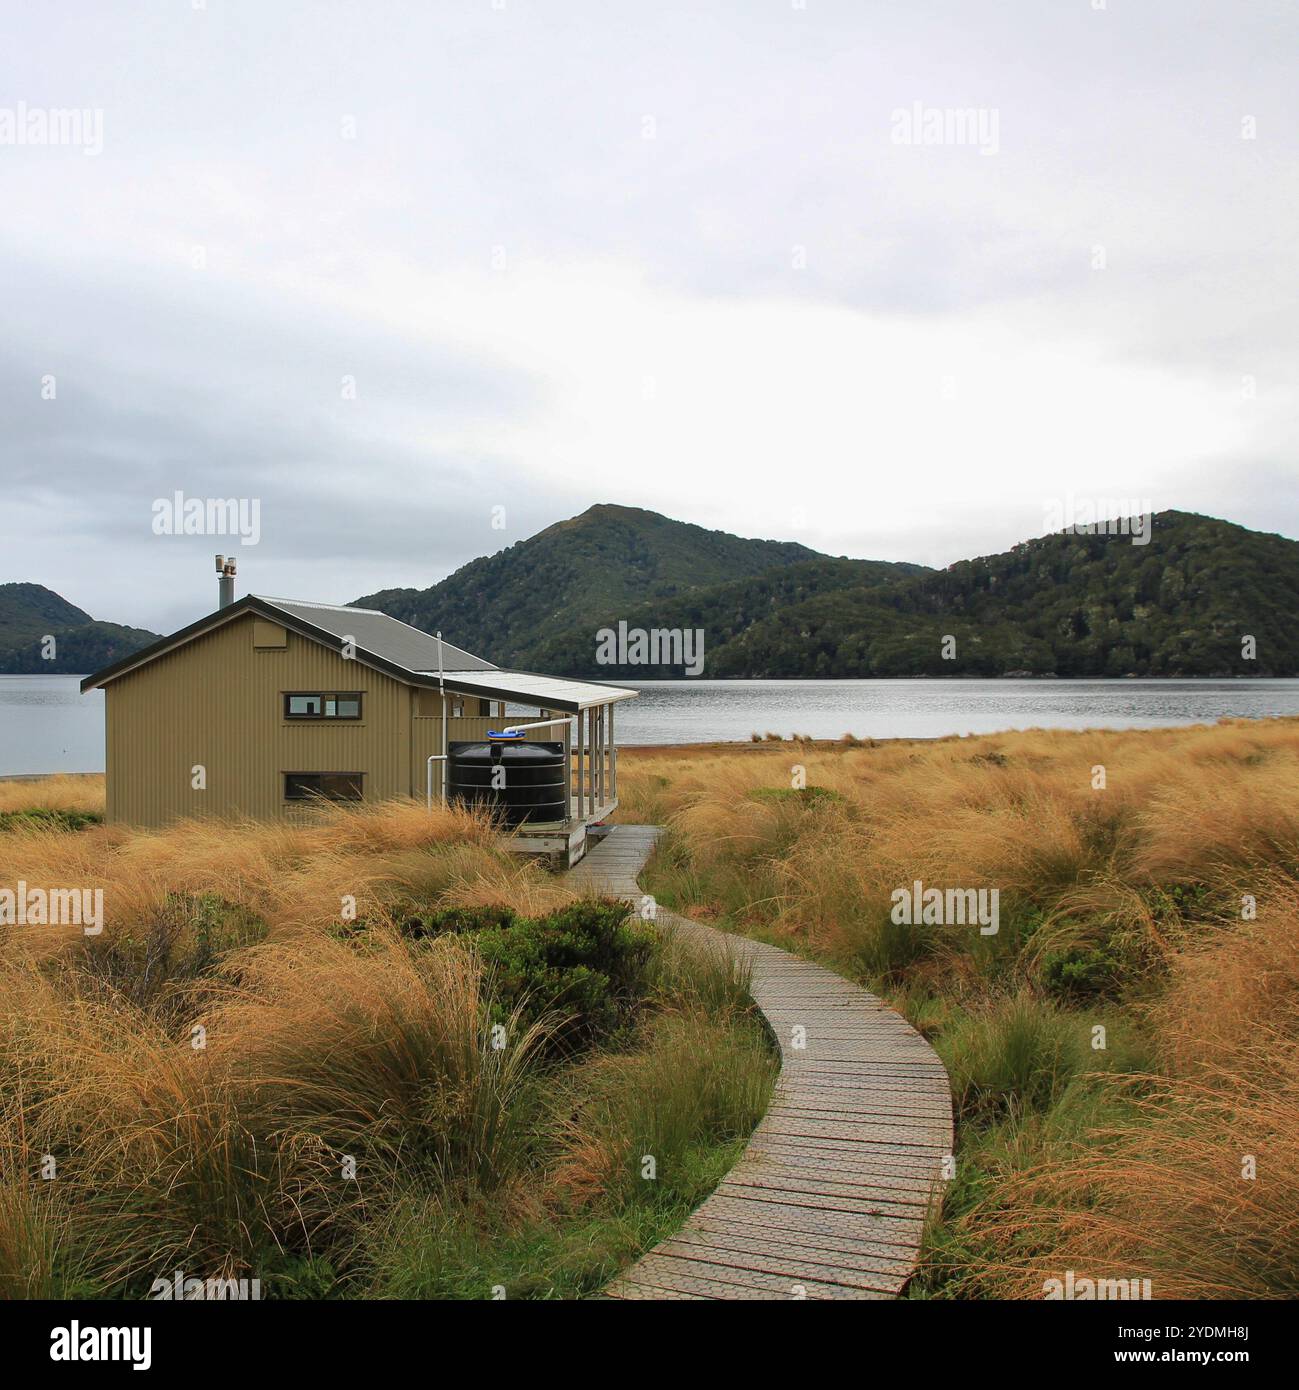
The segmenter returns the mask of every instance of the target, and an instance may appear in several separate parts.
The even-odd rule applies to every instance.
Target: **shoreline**
[[[611,677],[605,672],[593,675],[574,675],[557,672],[557,678],[590,682],[606,685],[674,685],[698,683],[737,683],[748,682],[838,684],[870,682],[963,681],[1041,681],[1070,683],[1107,682],[1263,681],[1268,680],[1299,681],[1299,672],[1287,675],[1268,672],[1171,673],[1159,675],[1130,672],[1117,676],[1094,674],[1073,675],[1016,670],[991,674],[975,674],[952,672],[882,676],[870,675],[828,677],[804,676],[725,675],[639,677],[634,675]],[[28,679],[34,677],[54,677],[80,681],[92,673],[34,670],[0,672],[0,679]]]

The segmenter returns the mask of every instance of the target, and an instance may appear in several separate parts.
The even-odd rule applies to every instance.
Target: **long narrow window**
[[[304,800],[321,799],[335,801],[363,800],[363,773],[357,772],[335,773],[303,772],[285,773],[285,800]]]
[[[362,706],[362,692],[285,692],[284,697],[284,718],[298,720],[356,720],[361,718]]]

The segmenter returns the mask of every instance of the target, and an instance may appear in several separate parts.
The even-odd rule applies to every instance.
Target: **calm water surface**
[[[101,690],[83,696],[78,692],[79,676],[20,676],[0,675],[0,775],[47,772],[103,771],[104,765],[104,696]]]
[[[848,732],[863,738],[928,737],[1033,728],[1128,728],[1197,723],[1223,718],[1299,715],[1299,680],[1034,680],[918,679],[910,680],[778,681],[755,680],[646,682],[637,684],[639,699],[617,707],[616,730],[619,743],[671,743],[746,740],[754,733],[807,734],[817,738],[837,738]]]
[[[640,697],[617,707],[615,730],[619,744],[656,744],[748,740],[752,733],[806,734],[819,738],[837,738],[848,731],[862,738],[927,737],[1029,728],[1145,727],[1213,721],[1219,718],[1299,715],[1299,680],[1089,680],[1083,681],[922,679],[825,681],[695,680],[636,683]],[[0,774],[103,770],[103,692],[81,695],[72,676],[0,676]]]

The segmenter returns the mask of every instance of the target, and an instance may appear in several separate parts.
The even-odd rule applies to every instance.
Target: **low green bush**
[[[1118,996],[1122,985],[1122,962],[1108,945],[1087,948],[1077,947],[1048,955],[1043,959],[1042,978],[1047,989],[1053,996],[1066,1000],[1083,1000]]]
[[[420,937],[447,934],[467,934],[493,929],[507,929],[521,921],[515,910],[503,905],[491,905],[476,907],[457,907],[433,911],[423,910],[416,904],[406,904],[397,907],[395,914],[405,936]]]
[[[504,1015],[519,1010],[526,1023],[556,1012],[568,1020],[557,1035],[564,1046],[580,1046],[617,1032],[649,989],[654,939],[649,929],[634,921],[625,902],[606,900],[581,900],[543,917],[523,918],[507,907],[455,908],[404,919],[404,931],[418,937],[452,933],[470,936],[492,974],[498,1010]]]

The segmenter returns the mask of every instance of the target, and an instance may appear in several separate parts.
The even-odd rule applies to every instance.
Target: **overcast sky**
[[[461,564],[604,500],[741,533],[795,540],[832,553],[943,564],[1043,533],[1051,504],[1106,498],[1194,510],[1298,537],[1299,7],[1275,0],[574,0],[413,0],[400,4],[272,0],[90,0],[7,7],[0,39],[0,403],[4,517],[0,580],[40,581],[102,618],[169,630],[215,607],[214,551],[235,549],[244,590],[340,602],[391,584],[429,585]],[[154,501],[184,494],[258,500],[259,543],[154,535]],[[80,144],[42,142],[32,116],[56,107],[88,111]]]

